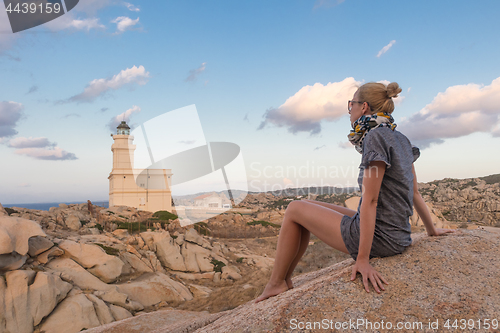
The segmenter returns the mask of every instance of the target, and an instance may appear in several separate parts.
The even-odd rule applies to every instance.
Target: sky
[[[398,129],[422,150],[415,165],[419,182],[448,178],[468,178],[500,173],[500,64],[500,36],[497,25],[500,1],[388,1],[358,0],[214,1],[142,1],[80,0],[74,9],[48,23],[13,34],[4,6],[0,4],[0,198],[1,204],[107,200],[112,160],[112,134],[122,119],[134,129],[173,110],[196,109],[198,132],[207,142],[229,142],[240,147],[234,188],[252,191],[265,191],[308,186],[355,186],[361,156],[347,140],[350,127],[347,105],[358,85],[368,82],[397,82],[402,89],[393,114]],[[179,119],[157,124],[157,131],[177,132]],[[163,140],[164,147],[193,142],[180,135],[177,141]]]

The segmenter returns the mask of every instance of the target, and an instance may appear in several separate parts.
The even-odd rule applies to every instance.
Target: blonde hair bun
[[[392,82],[387,85],[387,96],[390,98],[395,97],[399,96],[398,95],[402,90],[396,82]]]

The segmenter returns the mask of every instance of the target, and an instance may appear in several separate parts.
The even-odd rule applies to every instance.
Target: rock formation
[[[426,183],[419,183],[419,190],[426,201],[442,212],[443,216],[448,220],[458,223],[472,223],[489,226],[500,226],[500,183],[496,181],[494,176],[489,177],[466,179],[447,179]]]
[[[500,261],[500,234],[477,229],[460,231],[443,237],[429,237],[422,234],[416,237],[413,245],[400,255],[386,258],[372,259],[371,263],[390,283],[379,295],[372,288],[370,293],[365,293],[359,273],[356,280],[350,282],[351,268],[354,262],[350,259],[318,271],[304,274],[293,278],[294,288],[279,295],[257,303],[250,302],[228,311],[212,314],[201,313],[198,318],[168,322],[169,318],[175,318],[176,311],[157,313],[155,319],[156,327],[151,327],[141,316],[110,324],[88,332],[120,332],[125,333],[140,332],[145,329],[150,332],[232,332],[265,332],[316,331],[370,332],[395,330],[396,325],[408,325],[404,331],[427,332],[449,331],[444,327],[447,323],[451,326],[456,319],[474,320],[475,327],[469,330],[475,332],[492,331],[484,328],[485,319],[489,319],[490,326],[493,318],[497,318],[500,311]],[[477,325],[481,321],[481,330]]]
[[[225,255],[228,251],[225,245],[202,236],[193,228],[181,229],[172,235],[157,222],[157,230],[131,235],[125,230],[116,230],[112,233],[89,227],[91,223],[97,224],[86,210],[88,205],[62,205],[47,212],[17,208],[9,210],[10,215],[0,206],[0,333],[21,333],[37,331],[50,332],[76,332],[131,317],[146,309],[153,310],[155,306],[188,301],[196,297],[206,297],[212,290],[192,282],[201,279],[213,279],[215,274],[213,260],[224,265],[222,272],[218,272],[218,281],[233,281],[241,277],[237,268],[230,265]],[[119,214],[121,219],[128,219],[143,214],[135,209],[115,208],[106,211],[108,215]],[[100,221],[106,224],[106,217],[100,216]]]

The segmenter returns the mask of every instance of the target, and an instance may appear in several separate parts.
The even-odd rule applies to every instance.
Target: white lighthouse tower
[[[134,137],[130,135],[130,128],[124,120],[117,128],[117,134],[112,135],[114,142],[111,148],[113,155],[113,167],[109,177],[109,206],[125,206],[134,207],[141,210],[153,212],[163,210],[172,211],[171,182],[172,173],[170,169],[144,169],[146,170],[135,169],[133,164],[134,158],[134,152],[136,147],[133,143]]]

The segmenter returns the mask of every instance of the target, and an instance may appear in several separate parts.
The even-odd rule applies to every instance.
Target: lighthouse
[[[134,152],[136,147],[133,143],[134,137],[130,135],[130,128],[124,120],[118,125],[116,134],[112,135],[114,142],[111,147],[113,155],[113,165],[112,170],[108,177],[109,181],[109,207],[116,206],[125,206],[134,207],[141,210],[153,212],[163,210],[172,211],[171,180],[172,174],[171,169],[134,169]]]

